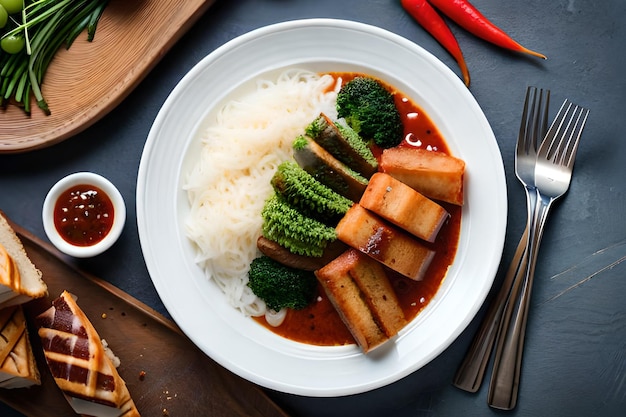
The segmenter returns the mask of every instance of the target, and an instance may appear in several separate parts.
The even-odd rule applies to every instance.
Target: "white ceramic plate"
[[[339,396],[363,392],[389,384],[422,367],[448,347],[470,322],[482,304],[492,284],[501,256],[504,240],[507,208],[506,189],[502,159],[493,133],[477,102],[455,74],[433,56],[412,42],[382,29],[354,22],[325,19],[314,19],[281,23],[256,30],[230,41],[199,62],[179,83],[163,105],[149,134],[139,168],[137,191],[137,214],[140,239],[148,270],[159,294],[172,317],[190,339],[211,358],[236,374],[262,386],[288,393],[311,396]],[[189,211],[186,194],[181,187],[183,174],[195,156],[199,146],[197,134],[210,112],[228,97],[239,94],[252,85],[252,80],[287,67],[296,67],[317,71],[358,71],[379,77],[410,96],[429,114],[446,139],[452,152],[467,163],[466,205],[463,210],[462,227],[458,254],[440,290],[425,310],[402,331],[396,341],[368,355],[363,355],[356,346],[320,347],[292,342],[274,334],[230,306],[216,285],[206,279],[194,260],[194,249],[184,234],[183,223]]]

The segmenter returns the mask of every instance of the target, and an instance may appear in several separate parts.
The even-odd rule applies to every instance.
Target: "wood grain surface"
[[[114,108],[136,87],[163,56],[214,2],[214,0],[110,0],[99,23],[94,40],[88,43],[85,32],[75,41],[69,50],[61,48],[51,63],[43,81],[42,91],[51,111],[51,115],[47,116],[37,107],[33,98],[30,117],[14,105],[0,110],[0,153],[24,152],[52,145],[70,137],[96,122]]]
[[[33,321],[34,317],[47,309],[65,288],[76,296],[78,304],[93,323],[101,338],[105,339],[111,348],[121,361],[118,371],[125,381],[142,416],[152,416],[283,417],[288,416],[259,387],[233,374],[213,361],[197,348],[179,329],[175,324],[139,301],[106,282],[78,271],[65,262],[56,250],[13,223],[34,265],[42,271],[50,293],[47,298],[32,301],[24,305],[29,327],[30,337],[42,377],[42,385],[24,389],[0,390],[0,400],[28,416],[64,417],[75,415],[56,385],[47,367]]]

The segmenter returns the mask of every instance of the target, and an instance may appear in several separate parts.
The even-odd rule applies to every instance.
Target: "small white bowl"
[[[78,172],[67,176],[58,181],[49,191],[44,201],[42,213],[42,218],[45,232],[53,245],[62,252],[73,257],[82,258],[92,257],[102,253],[111,247],[118,239],[123,229],[126,218],[126,207],[122,196],[116,187],[107,179],[97,174],[89,172]],[[85,246],[74,245],[66,241],[59,233],[54,223],[54,211],[56,203],[60,196],[72,187],[84,184],[91,185],[98,188],[108,195],[113,205],[114,215],[113,223],[111,229],[103,239],[93,245]]]

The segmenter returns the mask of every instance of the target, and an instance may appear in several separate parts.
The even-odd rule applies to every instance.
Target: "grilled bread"
[[[29,338],[25,317],[21,306],[11,306],[0,310],[0,388],[22,388],[41,384],[39,371],[38,371]]]
[[[33,264],[29,258],[20,240],[13,229],[0,212],[0,308],[16,305],[29,301],[32,299],[46,296],[48,293],[46,284],[42,279],[42,273]]]
[[[69,292],[64,291],[61,296],[54,300],[51,307],[36,318],[47,364],[56,383],[66,396],[70,404],[78,414],[93,416],[112,416],[134,417],[139,415],[125,383],[117,371],[96,330]]]

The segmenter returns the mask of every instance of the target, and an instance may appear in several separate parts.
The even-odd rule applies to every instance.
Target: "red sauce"
[[[64,240],[75,246],[91,246],[101,241],[108,234],[112,227],[114,219],[114,209],[112,201],[106,193],[99,188],[91,185],[81,184],[67,190],[61,194],[55,204],[54,213],[54,225]]]
[[[438,291],[457,252],[461,222],[462,208],[451,204],[438,202],[452,215],[440,231],[434,243],[422,242],[437,252],[423,280],[415,281],[387,269],[388,276],[395,291],[407,320],[412,320],[432,299]],[[309,344],[327,346],[353,344],[355,341],[321,288],[318,284],[318,296],[316,301],[302,310],[289,310],[285,320],[279,327],[270,326],[262,316],[256,320],[277,334],[292,340]],[[447,144],[437,128],[426,113],[418,105],[391,86],[386,85],[394,94],[396,105],[400,112],[404,126],[404,140],[399,146],[421,147],[450,154]],[[361,74],[351,73],[332,73],[336,77],[341,77],[344,83]],[[380,150],[375,150],[375,154],[380,154]]]

